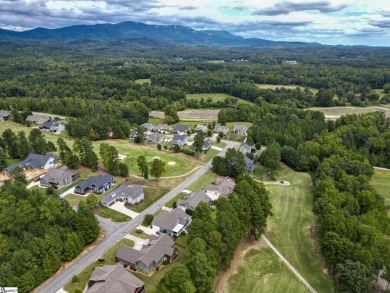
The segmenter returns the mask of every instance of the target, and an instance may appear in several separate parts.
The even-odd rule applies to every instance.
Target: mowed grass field
[[[290,181],[291,186],[266,185],[270,193],[270,198],[273,208],[273,216],[269,217],[267,230],[265,235],[280,252],[318,292],[334,292],[334,284],[330,277],[323,271],[324,267],[319,250],[316,245],[314,233],[315,227],[315,220],[312,210],[312,197],[311,192],[312,184],[310,176],[305,173],[299,173],[285,167],[276,180]],[[267,247],[249,253],[237,274],[228,279],[229,292],[233,292],[248,282],[245,292],[306,292],[304,287],[300,286],[297,278],[285,271],[289,269],[284,265],[280,264],[280,260]]]
[[[387,206],[388,214],[390,214],[390,170],[385,170],[375,169],[374,172],[371,183],[375,188],[380,195],[384,198],[386,206]]]
[[[228,282],[220,292],[228,293],[239,292],[266,293],[281,293],[292,292],[296,293],[309,291],[295,276],[285,265],[270,248],[264,247],[259,250],[253,249],[246,253],[243,260],[244,265],[240,266],[237,274],[229,278]]]
[[[342,116],[342,115],[353,114],[363,114],[371,112],[380,111],[384,111],[386,116],[390,118],[390,108],[380,106],[362,107],[345,106],[343,107],[315,107],[309,108],[306,110],[311,110],[323,112],[325,116],[326,119],[335,120]]]
[[[142,84],[146,83],[147,84],[151,84],[151,80],[149,79],[139,79],[135,80],[135,83],[138,84]]]
[[[231,98],[235,98],[233,96],[223,93],[205,93],[203,94],[186,94],[186,98],[189,99],[194,99],[199,101],[203,98],[205,101],[210,98],[211,98],[213,102],[222,101],[229,97]],[[238,103],[253,105],[253,103],[249,101],[244,100],[239,98],[236,99],[238,99]]]
[[[270,89],[274,90],[278,88],[282,88],[282,87],[286,89],[294,90],[297,88],[301,88],[299,89],[304,90],[305,87],[300,86],[296,85],[282,85],[264,84],[257,84],[255,85],[259,88],[266,89]],[[310,88],[308,89],[314,94],[316,94],[318,91],[318,89]]]

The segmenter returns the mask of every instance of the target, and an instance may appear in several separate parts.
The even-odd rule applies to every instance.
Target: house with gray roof
[[[56,157],[50,154],[43,155],[37,154],[29,154],[27,158],[21,162],[15,163],[9,165],[4,169],[4,173],[9,176],[11,171],[17,166],[21,168],[26,171],[29,170],[37,170],[41,169],[48,170],[53,167],[57,165],[58,165],[59,161]]]
[[[164,133],[171,132],[172,128],[170,125],[166,124],[160,124],[156,126],[155,126],[153,130],[157,132]]]
[[[36,124],[40,125],[51,120],[51,116],[47,115],[28,115],[25,121],[30,123],[32,124]]]
[[[245,155],[245,154],[250,153],[254,153],[256,152],[256,148],[247,144],[246,142],[242,142],[239,148],[239,151]]]
[[[146,123],[139,125],[145,128],[150,131],[152,131],[153,130],[155,126],[153,124],[149,123]]]
[[[0,110],[0,121],[8,121],[11,115],[12,114],[8,111],[4,110]]]
[[[89,282],[91,284],[85,293],[105,293],[109,292],[122,293],[141,293],[145,292],[144,282],[143,282],[125,269],[124,267],[117,265],[106,265],[101,267],[97,266],[92,273]]]
[[[227,135],[228,131],[229,133],[229,128],[227,126],[217,125],[219,126],[215,126],[214,131],[214,133],[218,133],[218,135],[221,131],[223,134],[223,135]]]
[[[172,139],[171,144],[172,146],[179,145],[181,147],[185,146],[188,142],[188,136],[186,135],[180,135],[176,134],[178,135],[174,135]]]
[[[73,182],[74,179],[78,177],[78,173],[70,172],[66,167],[64,168],[60,167],[62,168],[50,168],[46,174],[40,179],[40,185],[44,187],[53,187],[54,189],[58,189],[63,187]]]
[[[253,173],[255,168],[255,163],[254,165],[253,159],[252,161],[249,157],[245,156],[244,155],[246,166],[246,168],[249,173]]]
[[[156,132],[152,132],[154,133],[150,133],[152,134],[147,138],[148,142],[155,143],[161,143],[165,141],[165,134],[160,133]]]
[[[103,198],[101,201],[101,204],[106,207],[109,207],[120,200],[128,203],[133,205],[140,202],[145,199],[144,198],[144,194],[142,186],[138,185],[133,185],[129,186],[121,185]]]
[[[249,126],[235,124],[234,126],[233,124],[233,132],[239,134],[237,135],[241,135],[246,136],[247,135],[248,127]]]
[[[58,134],[64,131],[65,129],[65,124],[63,123],[61,123],[56,120],[51,120],[41,124],[39,127],[39,129],[44,131],[48,131],[52,133]]]
[[[183,125],[177,124],[173,130],[174,133],[188,133],[186,132],[191,130],[191,127],[187,125]]]
[[[217,200],[220,196],[228,196],[233,190],[235,186],[235,184],[234,180],[229,177],[218,177],[215,183],[213,184],[208,184],[205,188],[204,192],[213,200]]]
[[[79,182],[75,187],[74,193],[79,194],[85,194],[89,192],[93,192],[97,194],[99,194],[103,193],[111,188],[115,183],[114,178],[113,176],[108,174],[109,175],[104,175],[92,176],[83,181]]]
[[[202,131],[203,133],[207,133],[208,129],[208,127],[204,125],[200,124],[199,124],[193,129],[196,131]]]
[[[206,139],[203,144],[202,149],[204,151],[208,150],[208,148],[209,150],[212,144],[212,141],[210,139]]]
[[[180,235],[191,222],[191,217],[184,212],[181,208],[177,208],[170,211],[170,212],[166,211],[162,211],[156,216],[154,218],[152,222],[152,228],[157,231],[161,233],[166,233],[170,235]]]
[[[204,202],[208,204],[209,205],[211,205],[211,199],[207,194],[200,190],[198,191],[192,192],[185,196],[181,199],[177,201],[176,205],[184,210],[184,211],[188,209],[191,210],[195,210],[199,203]]]
[[[138,270],[142,271],[146,273],[150,272],[155,269],[160,267],[162,263],[165,259],[172,259],[175,255],[174,242],[169,235],[164,234],[160,236],[151,235],[148,245],[145,245],[139,250],[123,245],[120,246],[118,250],[116,255],[116,259],[123,264],[127,264],[131,269]]]

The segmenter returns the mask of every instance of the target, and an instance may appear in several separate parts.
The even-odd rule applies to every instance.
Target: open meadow
[[[387,206],[388,213],[390,216],[390,170],[374,169],[374,174],[370,183],[374,186],[378,193],[384,198],[386,206]]]
[[[380,111],[384,111],[387,117],[390,117],[390,108],[379,106],[363,107],[344,106],[340,107],[315,107],[309,108],[306,110],[311,110],[323,112],[325,116],[325,118],[331,120],[335,120],[337,119],[343,115],[352,114],[363,114],[371,112]]]
[[[210,99],[214,102],[223,101],[227,98],[229,97],[238,99],[238,103],[240,104],[244,104],[253,105],[253,103],[249,101],[248,101],[238,98],[232,96],[224,93],[203,93],[201,94],[186,94],[186,98],[189,99],[194,99],[199,101],[203,98],[206,102],[209,98]]]
[[[256,84],[257,87],[263,89],[270,89],[274,90],[279,88],[283,88],[291,90],[295,90],[297,88],[301,88],[299,89],[304,90],[305,87],[297,85],[283,85],[265,84]],[[314,94],[316,94],[318,91],[318,89],[310,88],[308,89]]]

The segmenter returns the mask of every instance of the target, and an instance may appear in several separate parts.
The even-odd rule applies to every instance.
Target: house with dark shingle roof
[[[11,115],[12,114],[8,111],[4,110],[0,110],[0,121],[8,121]]]
[[[106,207],[109,207],[120,200],[128,203],[133,205],[140,202],[145,199],[144,198],[144,194],[142,186],[138,185],[130,186],[121,185],[103,198],[101,201],[101,204]]]
[[[148,142],[155,143],[162,143],[165,139],[165,134],[160,133],[156,132],[152,132],[154,133],[150,133],[152,134],[147,138]]]
[[[218,177],[215,183],[216,184],[208,184],[205,188],[205,192],[212,200],[216,200],[221,196],[228,196],[233,190],[235,186],[235,184],[234,180],[229,177]]]
[[[184,230],[191,222],[191,217],[185,213],[182,209],[176,208],[169,212],[165,211],[161,211],[158,215],[153,218],[152,225],[153,229],[162,233],[166,233],[170,235],[180,235]]]
[[[200,124],[199,124],[193,129],[196,131],[202,131],[203,133],[207,133],[208,129],[208,127],[204,125]]]
[[[218,133],[218,135],[221,131],[223,134],[223,135],[227,135],[228,131],[229,133],[229,128],[227,126],[223,126],[219,125],[217,126],[215,126],[214,131],[214,133]]]
[[[171,144],[172,146],[177,145],[179,145],[181,147],[185,146],[188,142],[188,136],[186,135],[174,135],[172,139]]]
[[[40,130],[49,131],[49,132],[58,134],[64,131],[65,129],[65,124],[63,123],[61,123],[56,120],[53,120],[49,121],[42,123],[39,127]]]
[[[255,168],[255,164],[252,162],[254,161],[249,158],[250,157],[244,156],[246,165],[246,168],[249,173],[253,173]]]
[[[33,124],[42,124],[51,120],[51,116],[47,115],[28,115],[25,121],[30,123]]]
[[[37,154],[29,154],[27,158],[21,162],[15,163],[9,165],[4,169],[4,173],[9,176],[11,171],[17,166],[25,170],[37,170],[42,169],[47,170],[57,165],[59,162],[58,158],[50,154],[43,155]]]
[[[156,126],[152,129],[155,131],[161,133],[166,133],[171,131],[172,129],[172,127],[170,125],[166,124],[160,124]]]
[[[153,130],[155,126],[153,124],[149,123],[143,123],[145,124],[141,124],[140,126],[145,128],[149,131],[152,131]]]
[[[139,250],[123,245],[120,246],[116,255],[117,260],[122,263],[128,265],[131,269],[138,270],[145,272],[150,272],[154,269],[159,268],[162,263],[165,259],[172,259],[175,254],[174,246],[174,242],[169,235],[163,234],[165,235],[159,236],[151,235],[148,245],[145,245]]]
[[[192,192],[185,196],[181,199],[177,201],[177,207],[179,207],[183,209],[184,210],[188,209],[191,210],[195,210],[199,203],[204,202],[210,205],[212,200],[211,199],[207,194],[200,190],[198,191]]]
[[[108,174],[109,175],[104,175],[92,176],[83,181],[81,181],[77,186],[76,184],[74,192],[77,194],[85,194],[89,192],[93,192],[97,194],[99,194],[103,193],[108,190],[114,185],[115,181],[113,176]]]
[[[61,188],[71,183],[78,175],[78,174],[71,172],[66,168],[62,168],[55,169],[57,168],[50,168],[46,174],[40,179],[40,185],[46,187],[52,187],[56,189]]]
[[[233,132],[237,133],[237,134],[245,136],[247,135],[248,127],[249,126],[241,125],[235,124],[237,125],[233,125]]]
[[[97,266],[94,270],[91,276],[89,281],[92,285],[84,293],[106,293],[110,292],[119,293],[141,293],[145,292],[144,283],[121,266],[117,265],[106,265],[101,267]]]
[[[250,153],[254,153],[256,152],[256,148],[247,144],[246,142],[242,142],[239,148],[239,151],[245,155],[245,154]]]
[[[177,124],[174,129],[173,132],[176,133],[188,133],[186,132],[191,130],[191,127],[187,125],[183,125]]]

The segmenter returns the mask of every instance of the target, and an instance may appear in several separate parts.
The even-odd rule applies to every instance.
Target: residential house
[[[234,180],[228,177],[218,177],[215,183],[213,184],[208,184],[205,188],[204,192],[213,200],[217,200],[220,196],[228,196],[233,190],[235,186],[235,184]]]
[[[153,218],[152,225],[153,229],[162,233],[166,233],[170,235],[180,235],[191,222],[191,217],[186,214],[182,209],[176,208],[169,212],[165,211],[161,211],[158,215]]]
[[[247,144],[246,142],[242,142],[239,148],[239,151],[245,155],[245,154],[250,153],[254,153],[256,152],[256,148]]]
[[[244,125],[233,125],[233,132],[239,135],[247,136],[245,135],[247,135],[248,127]]]
[[[153,130],[160,133],[166,133],[171,132],[172,128],[172,127],[167,124],[160,124],[156,126],[155,126]]]
[[[9,176],[12,169],[13,169],[18,166],[25,170],[37,170],[41,169],[48,170],[53,167],[57,165],[58,165],[59,161],[56,157],[50,154],[43,155],[37,154],[29,154],[27,158],[21,162],[15,163],[9,165],[4,169],[4,173]]]
[[[179,145],[181,147],[185,146],[188,142],[188,136],[186,135],[174,135],[172,139],[171,144],[172,146],[177,145]]]
[[[253,173],[255,168],[255,164],[253,163],[253,159],[252,161],[249,157],[245,156],[246,168],[249,173]]]
[[[123,245],[120,246],[117,252],[116,257],[118,261],[124,264],[127,264],[131,269],[138,270],[148,273],[155,269],[160,267],[162,263],[165,259],[171,259],[175,256],[174,243],[170,236],[165,234],[160,236],[151,235],[148,245],[145,245],[139,250]]]
[[[144,282],[143,282],[125,269],[124,267],[117,265],[106,265],[101,267],[99,266],[95,267],[90,278],[89,282],[90,286],[84,293],[105,293],[109,292],[122,293],[141,293],[145,292]]]
[[[11,115],[12,114],[8,111],[4,110],[0,110],[0,121],[8,121]]]
[[[153,130],[155,126],[153,124],[149,123],[143,123],[145,124],[141,124],[140,126],[145,128],[149,131],[153,131]]]
[[[204,125],[200,124],[196,125],[196,126],[194,130],[197,131],[202,131],[203,133],[207,133],[208,129],[208,127]]]
[[[212,141],[210,139],[206,139],[203,144],[202,148],[202,152],[203,151],[209,150],[212,144]]]
[[[192,192],[185,196],[181,199],[177,201],[176,205],[184,210],[184,211],[188,209],[191,210],[195,210],[195,208],[200,204],[198,203],[204,202],[210,205],[212,200],[211,199],[207,194],[200,190],[198,191]]]
[[[183,125],[177,124],[174,129],[173,132],[176,133],[188,133],[186,132],[191,130],[191,127],[187,125]]]
[[[111,206],[115,203],[119,201],[123,201],[133,205],[140,202],[144,200],[144,194],[142,186],[138,185],[134,185],[129,186],[121,185],[113,191],[107,195],[101,200],[101,204],[106,207],[110,207]]]
[[[41,130],[49,131],[49,132],[58,134],[64,131],[65,129],[65,124],[63,123],[61,123],[56,120],[50,120],[52,121],[45,122],[40,125],[39,128]]]
[[[40,125],[51,120],[51,116],[47,115],[28,115],[25,121],[30,123],[32,124],[36,124]]]
[[[85,194],[89,192],[93,192],[97,194],[99,194],[103,193],[111,188],[114,184],[115,183],[114,178],[112,175],[100,175],[96,176],[92,176],[83,181],[81,181],[77,186],[76,184],[74,192],[77,194]]]
[[[40,185],[46,187],[52,187],[56,189],[58,189],[71,183],[74,179],[78,177],[77,173],[70,172],[66,167],[64,168],[62,167],[57,169],[55,168],[50,168],[46,174],[40,179]]]
[[[229,128],[227,126],[223,126],[219,125],[217,126],[215,126],[214,131],[214,133],[218,133],[218,135],[221,131],[223,134],[223,135],[227,135],[228,131],[229,133]]]
[[[155,143],[161,143],[165,141],[165,134],[160,133],[156,132],[154,132],[147,138],[148,142]]]

